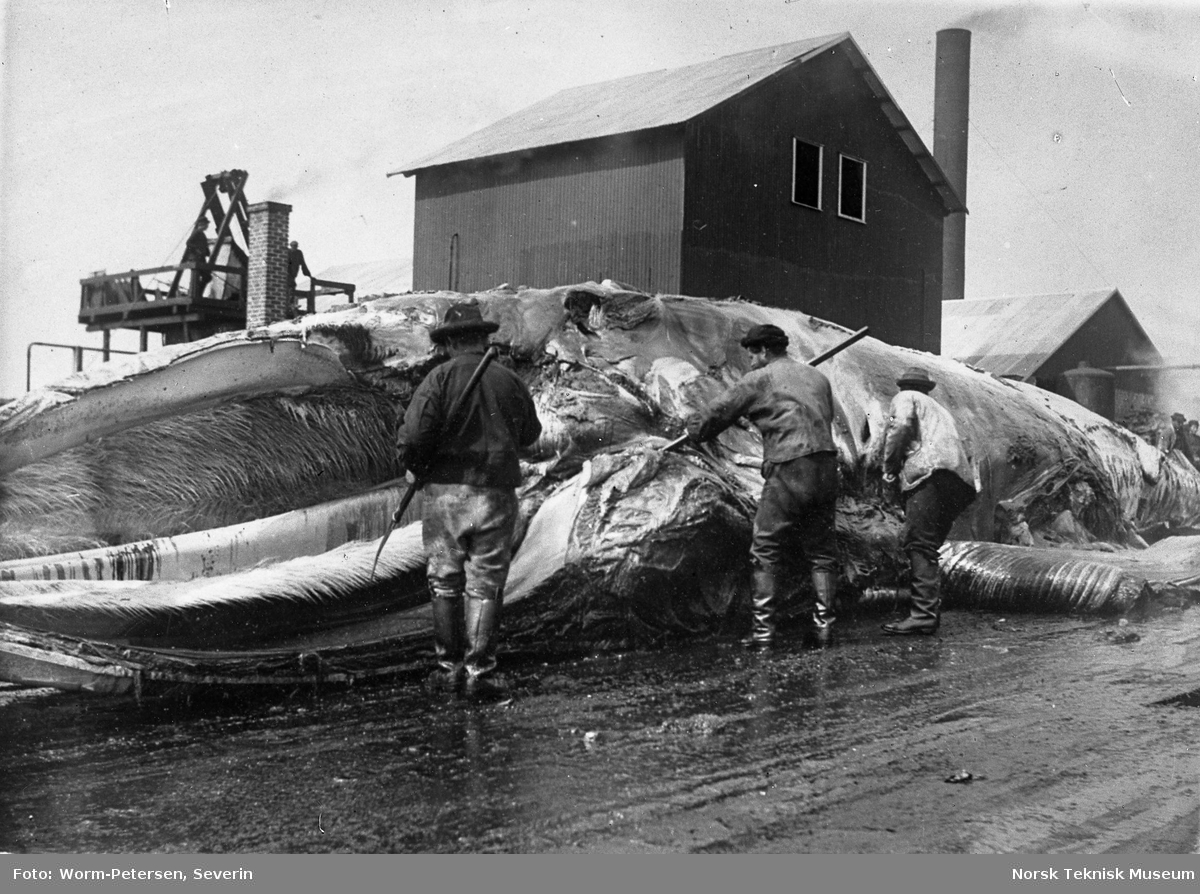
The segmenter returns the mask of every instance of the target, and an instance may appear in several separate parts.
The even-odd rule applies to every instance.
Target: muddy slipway
[[[514,686],[511,700],[488,704],[430,698],[413,678],[344,690],[274,692],[263,696],[168,698],[143,703],[44,690],[1,689],[0,849],[15,852],[746,852],[1196,852],[1200,833],[1200,610],[1167,608],[1133,622],[950,611],[939,639],[895,640],[880,635],[877,612],[844,620],[836,647],[814,651],[793,628],[772,655],[746,653],[727,634],[653,651],[543,659],[511,653],[504,658]],[[966,770],[971,782],[946,782]]]

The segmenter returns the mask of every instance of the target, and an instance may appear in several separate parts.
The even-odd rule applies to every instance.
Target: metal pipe
[[[76,373],[82,370],[82,352],[86,351],[105,352],[104,348],[58,343],[35,341],[27,344],[26,383],[26,391],[31,391],[31,367],[32,351],[34,347],[45,347],[72,350]],[[107,354],[133,354],[137,352],[111,349],[107,349]]]
[[[965,205],[967,197],[967,161],[969,114],[970,31],[965,29],[945,29],[937,31],[935,81],[934,138],[933,156],[945,174],[950,185]],[[961,300],[965,293],[965,213],[957,212],[946,216],[943,223],[943,249],[942,300]]]

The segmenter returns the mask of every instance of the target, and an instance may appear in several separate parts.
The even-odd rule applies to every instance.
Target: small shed
[[[1118,369],[1129,366],[1161,366],[1164,360],[1121,294],[1115,287],[1093,290],[1027,296],[945,301],[942,306],[942,354],[1002,377],[1028,382],[1066,396],[1078,398],[1081,383],[1098,378],[1095,373],[1110,375],[1114,417],[1118,418],[1137,410],[1154,408],[1154,386],[1152,377]]]

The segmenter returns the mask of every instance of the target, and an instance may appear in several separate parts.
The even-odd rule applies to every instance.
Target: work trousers
[[[913,580],[912,584],[914,599],[931,604],[940,599],[938,552],[945,540],[955,520],[975,499],[974,489],[950,471],[939,469],[904,495],[905,520],[901,534],[901,547],[909,557]]]
[[[839,570],[835,530],[835,510],[838,491],[837,453],[822,451],[781,463],[764,465],[765,483],[754,521],[751,555],[756,566],[765,570],[776,570],[785,555],[797,544],[814,571],[823,571],[837,574]]]
[[[465,595],[468,599],[501,600],[511,561],[512,543],[517,512],[517,498],[513,488],[430,483],[424,486],[423,505],[423,543],[427,557],[427,573],[430,586],[437,597],[452,599]]]

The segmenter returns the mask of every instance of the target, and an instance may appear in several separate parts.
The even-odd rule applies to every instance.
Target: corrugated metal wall
[[[597,141],[544,148],[535,152],[423,170],[417,173],[413,289],[455,288],[462,291],[486,289],[505,283],[543,288],[609,277],[649,291],[678,292],[683,189],[682,128],[650,131]]]
[[[874,336],[895,344],[937,352],[940,345],[943,206],[936,192],[845,56],[831,51],[717,107],[689,124],[685,141],[687,158],[681,288],[685,294],[720,296],[736,294],[765,304],[792,308],[852,327],[870,325]],[[824,147],[823,208],[819,211],[791,203],[793,136]],[[865,224],[838,217],[838,153],[867,161],[867,207]]]

